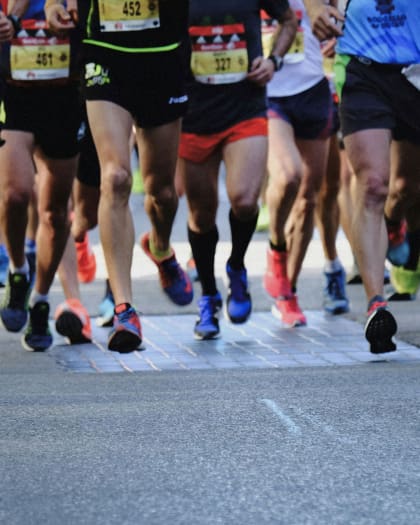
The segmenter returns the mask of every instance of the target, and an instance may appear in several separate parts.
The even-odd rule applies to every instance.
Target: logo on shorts
[[[188,96],[186,95],[184,95],[180,97],[170,97],[168,103],[169,104],[182,104],[187,102],[188,100]]]
[[[390,14],[394,11],[395,7],[393,3],[393,0],[376,0],[376,10],[380,12],[381,15]]]
[[[102,67],[101,65],[93,63],[89,63],[85,65],[85,73],[86,87],[101,86],[111,83],[109,76],[109,70]]]

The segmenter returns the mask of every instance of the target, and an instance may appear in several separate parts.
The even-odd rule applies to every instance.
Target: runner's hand
[[[66,31],[75,27],[72,17],[70,14],[62,4],[55,4],[46,8],[45,13],[46,17],[49,27],[53,32],[59,33],[65,33]]]
[[[5,42],[9,41],[13,38],[14,34],[14,28],[12,23],[6,16],[3,12],[0,12],[0,42]]]
[[[247,76],[248,80],[260,86],[264,86],[270,81],[274,74],[274,66],[272,61],[265,58],[261,56],[254,59],[251,66],[251,69]]]
[[[321,41],[334,37],[342,36],[341,26],[344,21],[344,16],[338,9],[330,5],[319,5],[307,11],[311,20],[312,30],[315,36]]]

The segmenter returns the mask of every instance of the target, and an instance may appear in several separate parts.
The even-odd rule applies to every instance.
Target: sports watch
[[[283,57],[279,57],[281,56],[271,54],[267,57],[269,61],[270,60],[271,60],[274,66],[274,71],[277,72],[282,68],[283,64]]]

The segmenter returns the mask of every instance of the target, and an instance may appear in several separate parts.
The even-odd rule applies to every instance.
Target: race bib
[[[198,82],[206,84],[223,84],[236,83],[241,81],[247,76],[248,68],[248,56],[247,45],[245,35],[245,28],[243,24],[239,23],[237,24],[214,26],[200,26],[190,27],[189,31],[192,42],[192,47],[191,68],[195,78]]]
[[[50,35],[47,29],[46,22],[33,20],[26,21],[23,28],[11,42],[10,53],[10,60],[11,78],[15,80],[34,81],[34,80],[41,81],[68,78],[70,66],[70,44],[68,39],[62,39]]]
[[[304,60],[305,47],[304,40],[304,29],[302,25],[302,21],[303,15],[302,11],[298,10],[295,12],[298,22],[298,26],[296,34],[294,40],[291,45],[287,53],[284,58],[285,63],[296,63],[300,62]]]
[[[139,31],[149,29],[154,29],[160,27],[159,0],[137,0],[133,1],[113,0],[99,0],[98,3],[100,23],[100,29],[104,32]]]
[[[278,30],[279,24],[277,20],[272,18],[263,10],[261,13],[261,30],[263,51],[263,55],[267,58],[271,53],[273,45],[273,39],[276,32]]]

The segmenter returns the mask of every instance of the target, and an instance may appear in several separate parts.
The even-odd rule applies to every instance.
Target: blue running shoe
[[[220,294],[218,291],[217,294],[213,295],[202,296],[198,303],[199,311],[199,315],[194,328],[194,335],[195,339],[202,340],[214,339],[218,337],[220,332],[218,318],[218,314],[222,306],[222,299]]]
[[[345,289],[346,275],[344,269],[342,268],[335,272],[324,272],[326,280],[326,285],[324,289],[324,298],[323,303],[325,311],[331,314],[335,315],[348,312],[349,310],[349,301],[346,295]]]
[[[103,327],[109,327],[113,325],[114,311],[115,304],[113,294],[109,284],[109,280],[107,278],[106,283],[106,289],[104,297],[101,302],[99,306],[99,316],[97,319],[97,325]]]
[[[410,255],[410,247],[407,238],[407,226],[405,221],[402,221],[397,224],[389,224],[387,221],[388,247],[386,257],[394,266],[402,266],[407,263]]]
[[[25,349],[37,352],[44,351],[50,347],[53,342],[53,338],[49,328],[49,304],[44,301],[39,301],[31,308],[29,308],[29,320],[28,325],[22,339],[22,343]]]
[[[136,310],[130,305],[126,303],[115,306],[115,313],[113,323],[113,329],[110,334],[108,340],[108,346],[109,350],[121,353],[128,353],[138,349],[142,342],[142,336],[140,320]]]
[[[233,324],[240,324],[246,322],[251,313],[252,307],[251,297],[248,291],[248,287],[247,272],[245,268],[238,270],[233,270],[227,262],[226,270],[229,280],[229,291],[227,299],[227,313],[228,317]]]
[[[36,260],[36,244],[34,240],[27,238],[25,241],[25,254],[28,261],[29,267],[29,273],[31,286],[35,283]]]
[[[28,301],[31,290],[31,283],[24,274],[15,273],[13,274],[9,272],[5,292],[4,300],[2,305],[0,308],[0,317],[5,329],[11,332],[19,332],[26,324],[28,316]]]
[[[0,244],[0,287],[4,287],[6,285],[8,273],[9,263],[9,259],[7,251],[4,245]]]
[[[191,303],[193,299],[193,287],[190,279],[186,272],[181,267],[176,259],[174,251],[168,258],[158,262],[150,251],[149,240],[149,233],[145,233],[140,240],[141,247],[149,258],[157,265],[161,284],[163,290],[174,303],[181,306],[187,305]]]

